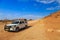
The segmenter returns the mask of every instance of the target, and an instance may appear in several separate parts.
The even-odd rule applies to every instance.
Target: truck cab
[[[24,28],[27,27],[27,20],[25,19],[21,19],[19,20],[14,20],[11,24],[7,24],[4,26],[4,30],[7,31],[19,31],[19,30]]]

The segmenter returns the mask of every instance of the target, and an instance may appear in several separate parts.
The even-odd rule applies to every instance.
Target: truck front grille
[[[8,29],[12,27],[11,26],[7,26],[4,28]]]

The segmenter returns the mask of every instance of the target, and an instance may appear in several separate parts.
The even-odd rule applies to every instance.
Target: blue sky
[[[50,14],[59,10],[60,10],[60,0],[0,0],[0,19],[5,19],[6,18],[10,19],[21,18],[34,19],[38,19],[46,16]]]

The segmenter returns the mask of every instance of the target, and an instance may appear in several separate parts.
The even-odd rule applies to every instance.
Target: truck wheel
[[[17,27],[16,30],[17,33],[19,31],[19,27]]]
[[[25,29],[26,28],[29,26],[25,25]]]

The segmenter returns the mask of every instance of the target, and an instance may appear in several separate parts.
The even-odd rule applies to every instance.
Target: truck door
[[[25,26],[24,21],[20,21],[19,25],[20,23],[19,28],[24,28]]]

